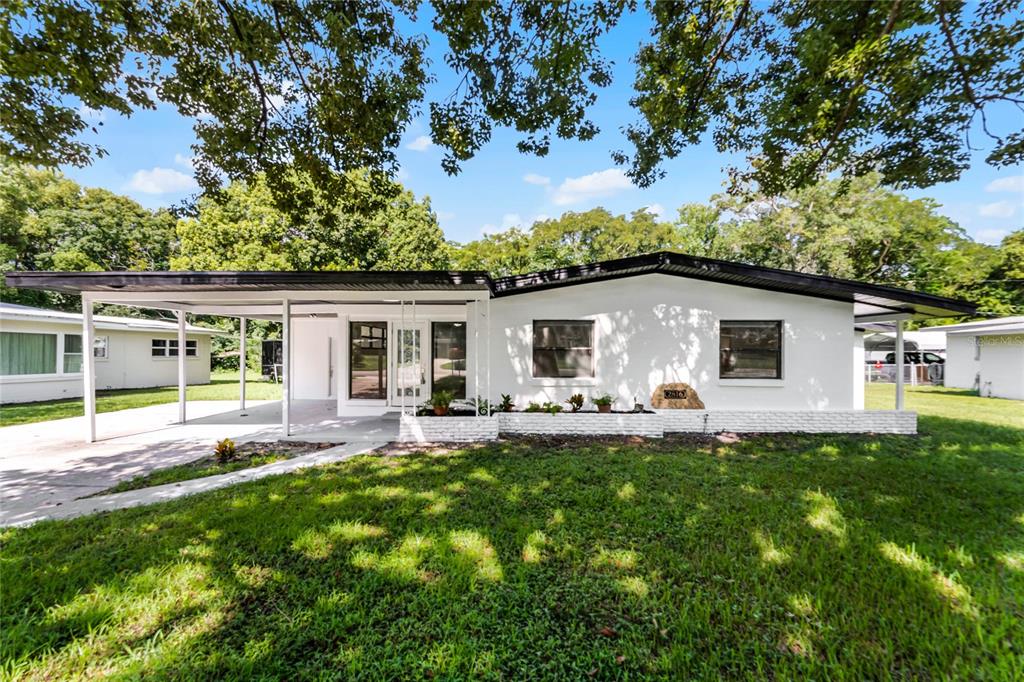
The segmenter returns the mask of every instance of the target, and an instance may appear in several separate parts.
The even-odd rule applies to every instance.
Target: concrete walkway
[[[229,473],[102,496],[74,500],[58,505],[27,510],[19,514],[5,515],[1,526],[27,526],[43,520],[54,519],[66,519],[95,513],[159,503],[266,477],[281,474],[308,467],[344,461],[384,446],[387,442],[371,442],[364,441],[338,446],[282,461]]]
[[[143,475],[157,469],[186,463],[209,454],[216,440],[229,437],[239,443],[253,441],[265,442],[281,440],[279,401],[251,403],[243,414],[234,401],[189,401],[186,424],[177,423],[177,404],[171,403],[96,415],[98,443],[86,444],[82,440],[85,429],[84,418],[79,417],[0,428],[0,526],[16,524],[26,519],[45,518],[50,511],[111,487],[118,482]],[[337,418],[331,401],[294,401],[293,406],[294,432],[290,439],[337,443],[378,444],[397,439],[398,415]]]

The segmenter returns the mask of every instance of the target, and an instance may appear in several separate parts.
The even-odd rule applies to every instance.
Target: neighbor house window
[[[69,334],[64,335],[63,370],[64,373],[78,373],[82,371],[82,339],[81,335]]]
[[[9,332],[0,332],[0,375],[9,376],[16,375],[57,374],[57,334]]]
[[[782,378],[782,321],[721,321],[720,326],[720,378],[737,378],[778,379]]]
[[[78,373],[82,371],[82,336],[77,334],[64,334],[64,343],[63,373]],[[94,337],[93,356],[99,359],[106,359],[108,355],[108,337],[104,336]]]
[[[466,398],[466,328],[464,322],[433,322],[432,327],[432,392],[451,391],[455,398],[462,399]]]
[[[178,341],[175,339],[152,339],[151,344],[151,353],[152,357],[178,357]],[[197,341],[193,340],[186,340],[186,350],[185,355],[188,357],[197,357]]]
[[[553,320],[540,320],[533,323],[533,377],[542,378],[594,377],[594,321]]]

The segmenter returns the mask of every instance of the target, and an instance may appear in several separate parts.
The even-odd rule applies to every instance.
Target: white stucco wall
[[[695,388],[708,409],[773,410],[837,410],[858,408],[850,348],[855,346],[852,304],[656,274],[652,274],[494,299],[491,303],[492,399],[509,392],[520,408],[530,401],[562,401],[577,391],[589,397],[605,390],[616,396],[618,409],[631,408],[634,398],[649,406],[653,390],[663,382],[686,382]],[[783,320],[783,378],[779,380],[719,380],[718,321],[723,320]],[[544,379],[532,377],[532,321],[550,319],[595,319],[596,377],[579,379]],[[474,318],[469,316],[471,353]]]
[[[980,369],[980,362],[975,359],[975,335],[948,333],[947,341],[944,386],[955,388],[974,389],[978,387],[977,380]]]
[[[980,391],[983,396],[1024,400],[1024,334],[1015,335],[989,335],[981,336],[981,348],[980,371],[981,378]],[[1022,406],[1022,421],[1024,421],[1024,406]]]
[[[97,390],[177,385],[177,358],[154,358],[151,354],[151,339],[177,339],[176,333],[150,330],[132,331],[97,329],[96,336],[108,336],[108,358],[96,358],[96,386]],[[0,377],[0,403],[20,403],[82,396],[84,387],[82,373],[66,374]],[[188,334],[187,339],[197,341],[197,356],[187,358],[186,371],[188,384],[201,384],[210,382],[210,336],[205,334]],[[81,334],[81,325],[37,321],[31,322],[11,320],[3,320],[2,331],[33,333]],[[62,370],[62,360],[58,357],[57,370]]]
[[[864,341],[865,337],[865,332],[854,332],[852,380],[853,380],[853,409],[863,410],[865,406],[865,388],[866,378],[865,345]]]

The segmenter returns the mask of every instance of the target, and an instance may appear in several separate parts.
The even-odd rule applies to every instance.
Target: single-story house
[[[415,412],[435,391],[448,390],[460,398],[488,400],[493,405],[506,393],[520,411],[531,403],[562,403],[578,392],[586,397],[585,411],[593,411],[593,399],[607,392],[618,411],[632,411],[637,404],[656,408],[651,428],[682,431],[916,431],[916,415],[903,412],[901,383],[893,411],[864,411],[864,351],[855,325],[883,321],[895,322],[899,346],[903,321],[973,314],[974,304],[891,287],[666,252],[658,253],[496,279],[481,271],[207,272],[9,272],[6,285],[82,295],[85,335],[89,335],[91,307],[98,301],[160,309],[189,313],[275,320],[283,322],[282,430],[289,435],[292,400],[332,401],[339,416],[401,411],[402,429],[453,428],[460,418],[416,417]],[[491,429],[515,430],[519,413]]]
[[[83,345],[82,314],[52,310],[0,302],[0,403],[9,404],[83,396]],[[92,347],[96,388],[115,389],[176,385],[178,381],[178,343],[176,323],[158,320],[98,315],[93,318],[94,333]],[[210,383],[210,339],[215,330],[187,325],[186,330],[185,352],[186,380],[193,384]]]
[[[1024,315],[929,328],[929,331],[944,331],[947,337],[946,386],[978,390],[982,396],[1024,400]]]

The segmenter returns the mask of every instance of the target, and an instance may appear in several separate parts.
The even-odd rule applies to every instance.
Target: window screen
[[[533,376],[538,378],[587,377],[594,377],[594,321],[543,320],[533,322]]]
[[[781,349],[781,321],[721,321],[720,326],[720,378],[757,378],[778,379],[782,377]]]

